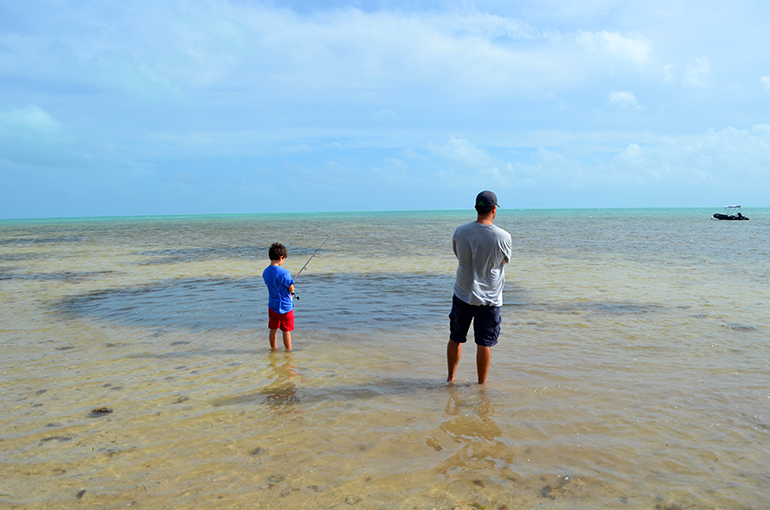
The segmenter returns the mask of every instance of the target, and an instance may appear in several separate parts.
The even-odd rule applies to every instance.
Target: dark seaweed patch
[[[242,246],[238,247],[226,246],[214,246],[216,247],[192,248],[167,249],[138,252],[137,254],[143,256],[152,257],[152,259],[142,262],[141,265],[165,264],[172,264],[188,262],[195,262],[207,260],[229,258],[253,260],[265,260],[269,248],[262,246]]]
[[[0,245],[12,245],[40,244],[63,243],[82,242],[87,239],[80,237],[19,237],[15,238],[0,239]]]
[[[0,255],[0,262],[23,262],[35,259],[39,259],[44,258],[49,256],[48,254],[36,253],[16,253],[14,254],[4,254]]]
[[[41,439],[41,442],[48,442],[52,441],[65,442],[71,441],[73,438],[69,436],[52,436]]]
[[[553,490],[553,488],[549,485],[544,485],[546,486],[542,487],[540,491],[541,497],[545,498],[554,499],[556,498],[554,494],[552,494]]]
[[[170,280],[146,286],[111,289],[70,296],[54,304],[59,313],[75,318],[82,316],[165,331],[176,329],[203,330],[256,328],[265,325],[267,291],[261,278],[257,278],[225,279],[206,278]],[[297,292],[302,297],[295,302],[295,313],[301,314],[303,325],[319,329],[327,328],[342,331],[376,327],[412,329],[416,326],[445,323],[450,307],[454,276],[433,274],[319,275],[305,273],[297,281]]]
[[[748,325],[736,324],[725,324],[724,327],[731,330],[741,332],[752,332],[757,331],[757,328],[753,326]]]
[[[663,311],[664,307],[658,305],[641,303],[627,302],[595,302],[591,301],[566,304],[558,304],[550,308],[558,312],[571,312],[575,311],[601,315],[638,315],[656,313]]]
[[[654,506],[655,510],[684,510],[682,509],[684,508],[679,505],[675,504],[664,504],[658,503],[655,507]]]
[[[151,257],[151,259],[144,261],[140,265],[171,264],[190,262],[195,262],[218,259],[239,259],[267,261],[269,246],[213,246],[211,247],[202,247],[169,249],[151,250],[138,252],[137,255]],[[315,252],[317,248],[287,246],[291,257],[302,258]]]
[[[112,271],[94,271],[72,272],[39,273],[29,273],[7,272],[0,273],[0,279],[31,281],[37,280],[42,281],[63,281],[76,283],[88,279],[96,278],[102,276],[112,274]]]

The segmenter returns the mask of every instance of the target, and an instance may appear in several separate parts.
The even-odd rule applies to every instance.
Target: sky
[[[770,206],[770,3],[765,1],[659,0],[510,1],[334,0],[134,0],[127,2],[96,0],[0,0],[0,219],[22,218],[370,210],[471,209],[476,192],[495,190],[502,208],[687,207]]]

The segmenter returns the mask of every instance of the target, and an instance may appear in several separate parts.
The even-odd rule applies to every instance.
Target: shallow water
[[[360,213],[14,221],[0,222],[0,508],[389,508],[770,508],[770,246],[770,210],[748,210],[749,222],[713,222],[707,210],[503,211],[495,221],[513,235],[514,257],[506,272],[501,342],[494,350],[489,384],[475,386],[474,346],[467,345],[459,370],[460,384],[446,385],[445,353],[455,261],[450,250],[454,227],[474,218],[465,212]],[[284,241],[291,254],[285,265],[293,274],[322,246],[297,281],[295,352],[269,352],[266,327],[266,291],[260,277],[273,241]]]

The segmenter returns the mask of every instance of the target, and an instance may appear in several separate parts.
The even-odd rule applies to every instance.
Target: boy
[[[294,280],[289,271],[281,267],[287,257],[287,249],[280,243],[273,243],[269,250],[270,265],[264,270],[262,275],[269,292],[268,308],[269,318],[269,335],[270,349],[277,350],[277,332],[279,328],[282,332],[283,344],[287,351],[292,351],[291,338],[291,332],[294,328],[293,302],[292,298],[294,291]]]

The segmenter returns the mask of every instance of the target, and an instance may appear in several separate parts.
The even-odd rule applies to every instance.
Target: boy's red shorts
[[[294,330],[294,314],[292,310],[284,314],[279,314],[275,312],[270,308],[268,308],[269,316],[269,329],[279,329],[282,331],[289,332]]]

